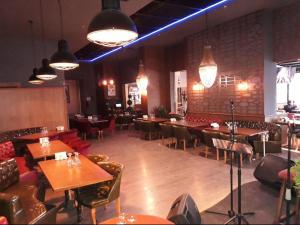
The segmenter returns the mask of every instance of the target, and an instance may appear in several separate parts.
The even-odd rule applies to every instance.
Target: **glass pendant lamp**
[[[206,43],[203,49],[203,54],[201,62],[199,66],[199,74],[201,81],[204,86],[204,87],[208,88],[212,87],[216,79],[217,75],[217,70],[218,68],[216,63],[214,60],[213,56],[212,49],[211,45],[208,44],[208,35],[207,33],[206,42]],[[208,33],[208,27],[207,16],[207,12],[206,15],[206,29]]]
[[[142,60],[140,60],[139,68],[138,73],[138,77],[137,75],[136,82],[138,87],[141,92],[145,92],[147,90],[148,82],[148,77],[146,76],[144,66]]]

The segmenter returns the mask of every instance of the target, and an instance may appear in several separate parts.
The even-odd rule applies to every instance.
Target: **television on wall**
[[[122,104],[121,103],[117,103],[115,106],[117,107],[115,108],[121,108],[122,106]]]

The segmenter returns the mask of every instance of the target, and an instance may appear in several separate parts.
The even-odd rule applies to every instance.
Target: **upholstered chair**
[[[152,140],[155,136],[157,134],[157,130],[155,126],[155,123],[150,122],[146,121],[142,121],[141,124],[142,137],[146,139]]]
[[[101,163],[106,162],[110,159],[109,158],[107,155],[102,155],[98,154],[100,155],[89,155],[86,157],[94,163],[97,164]]]
[[[202,134],[203,142],[205,146],[205,157],[208,158],[208,155],[209,149],[215,149],[213,142],[213,140],[211,139],[216,138],[216,139],[220,138],[220,134],[217,132],[202,130]],[[218,158],[218,155],[217,156]]]
[[[77,207],[78,219],[79,223],[81,220],[81,216],[82,206],[86,207],[91,209],[91,215],[92,223],[95,224],[97,223],[96,218],[96,208],[101,206],[105,206],[111,202],[115,201],[115,205],[118,216],[121,210],[120,207],[120,191],[122,174],[124,166],[121,164],[114,162],[103,162],[97,165],[101,166],[100,167],[109,173],[113,176],[113,180],[100,183],[83,187],[75,190],[75,196],[78,203]]]
[[[168,125],[166,124],[160,123],[159,126],[160,126],[162,141],[162,145],[164,145],[166,141],[168,146],[169,146],[175,142],[173,126]]]
[[[16,161],[15,159],[10,159],[0,163],[0,216],[5,216],[10,224],[45,224],[43,223],[55,224],[56,220],[57,208],[51,205],[46,205],[41,202],[37,199],[37,195],[38,191],[35,185],[36,181],[32,175],[32,172],[29,172],[20,176]]]
[[[183,147],[184,151],[186,150],[186,146],[190,140],[191,141],[193,142],[193,147],[195,147],[196,143],[196,136],[190,133],[186,127],[175,126],[173,127],[174,131],[174,135],[176,140],[175,147],[176,149],[178,146],[178,144],[182,142],[183,143]]]

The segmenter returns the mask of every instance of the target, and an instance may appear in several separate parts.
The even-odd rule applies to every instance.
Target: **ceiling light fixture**
[[[226,3],[230,2],[232,0],[221,0],[200,10],[186,16],[171,23],[157,29],[134,40],[127,44],[121,47],[118,47],[106,52],[102,53],[91,59],[83,59],[79,60],[80,62],[87,63],[93,63],[111,55],[123,49],[131,46],[138,43],[146,40],[152,37],[168,30],[178,25],[191,20],[195,17],[199,16],[208,11],[212,10],[225,4]]]
[[[43,80],[51,80],[56,78],[57,76],[54,70],[49,65],[49,61],[47,58],[43,58],[45,59],[42,59],[42,67],[38,70],[37,75],[37,77]],[[44,22],[43,13],[42,0],[40,0],[40,10],[41,28],[41,32],[43,44],[44,50],[44,54],[46,57],[46,51],[47,53],[45,39]]]
[[[43,83],[44,83],[44,81],[40,79],[35,75],[37,75],[36,60],[35,44],[34,39],[33,25],[33,21],[31,20],[29,20],[31,35],[32,49],[32,58],[34,62],[34,67],[32,75],[29,77],[28,82],[32,84],[39,85]]]
[[[91,42],[104,46],[109,47],[113,47],[122,46],[134,40],[138,37],[137,29],[132,19],[120,11],[120,0],[102,0],[102,11],[93,18],[89,25],[88,30],[87,39]]]
[[[216,79],[217,73],[217,65],[214,60],[212,52],[212,48],[211,45],[208,44],[208,17],[207,12],[205,16],[206,26],[206,43],[203,49],[203,54],[201,62],[199,66],[199,73],[202,84],[207,88],[208,88],[212,87]]]
[[[67,41],[63,39],[63,18],[61,1],[59,0],[58,1],[59,10],[60,18],[60,28],[61,40],[58,41],[58,51],[53,54],[50,61],[50,67],[51,67],[58,70],[62,70],[66,71],[67,70],[71,70],[76,68],[80,66],[77,59],[75,55],[68,51],[68,45]]]
[[[146,93],[148,84],[148,77],[146,76],[144,66],[142,60],[140,60],[139,66],[138,75],[136,79],[136,82],[138,87],[141,92],[142,93]]]

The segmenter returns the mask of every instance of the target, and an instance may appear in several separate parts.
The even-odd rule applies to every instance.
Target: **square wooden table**
[[[259,135],[267,133],[269,131],[263,130],[254,129],[246,128],[238,128],[233,131],[235,131],[235,135],[250,136]],[[228,134],[232,133],[231,132],[228,128],[227,126],[221,126],[217,128],[213,128],[211,127],[205,128],[205,130],[218,132]]]
[[[61,133],[67,132],[65,131],[67,130],[61,131],[51,130],[46,133],[41,133],[43,132],[38,133],[30,134],[18,137],[17,138],[17,139],[25,141],[29,141],[33,142],[35,141],[39,141],[40,138],[49,137],[49,138],[59,135]]]
[[[170,119],[163,118],[153,117],[155,118],[148,117],[147,119],[139,118],[136,120],[141,121],[156,123],[162,123],[167,121]]]
[[[55,191],[65,191],[77,188],[110,180],[114,177],[84,156],[80,155],[79,157],[81,162],[80,166],[69,167],[66,160],[59,160],[61,161],[54,160],[40,161],[39,166],[49,182],[54,192]]]
[[[63,143],[63,142],[59,140],[50,141],[50,142],[48,147],[42,147],[40,143],[27,144],[27,148],[31,154],[33,158],[34,159],[38,159],[50,157],[55,155],[55,153],[61,152],[65,152],[69,153],[70,152],[74,152],[74,150],[69,146]]]
[[[171,125],[179,126],[189,128],[191,129],[196,128],[205,127],[209,126],[209,124],[204,122],[195,122],[184,120],[180,120],[178,121],[173,121],[175,122],[168,121],[164,122],[164,124]]]

